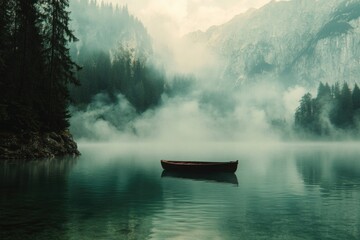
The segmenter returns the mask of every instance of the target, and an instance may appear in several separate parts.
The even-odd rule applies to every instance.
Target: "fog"
[[[196,44],[181,35],[195,29],[205,29],[213,24],[220,24],[227,20],[237,13],[243,12],[252,7],[259,7],[268,1],[230,1],[222,3],[213,1],[179,1],[174,5],[166,2],[152,1],[145,1],[141,4],[133,1],[116,1],[118,5],[127,4],[130,12],[143,21],[152,38],[153,55],[148,58],[157,65],[164,67],[167,76],[165,85],[172,87],[174,74],[190,74],[194,76],[188,90],[181,93],[175,86],[172,90],[175,94],[162,93],[161,104],[139,114],[123,95],[119,94],[115,103],[108,100],[105,94],[99,93],[87,107],[79,109],[72,106],[71,131],[79,141],[124,141],[195,142],[211,142],[252,141],[277,142],[292,133],[291,127],[295,110],[301,97],[305,93],[305,89],[300,86],[286,88],[276,79],[272,76],[263,76],[252,83],[248,83],[243,86],[236,84],[236,80],[226,76],[224,72],[224,60],[203,45]],[[207,21],[202,27],[198,20],[209,16],[218,16],[211,21]],[[213,8],[213,12],[204,10],[205,6]],[[108,38],[102,36],[99,40]],[[97,46],[102,44],[97,42]]]
[[[272,83],[265,82],[246,86],[246,89],[237,89],[229,90],[216,88],[204,87],[199,83],[185,95],[170,97],[163,93],[161,105],[141,114],[137,113],[124,96],[119,95],[116,104],[110,104],[100,93],[85,110],[72,110],[71,130],[75,137],[85,141],[151,141],[174,142],[185,142],[189,141],[200,142],[223,141],[259,141],[274,142],[281,141],[284,133],[291,133],[290,127],[293,120],[293,114],[298,104],[298,100],[305,91],[300,87],[285,89]],[[281,129],[274,127],[273,121],[284,121]]]
[[[222,2],[206,0],[198,1],[178,1],[174,4],[162,1],[125,1],[111,1],[120,5],[127,4],[130,13],[141,20],[151,36],[153,52],[147,60],[164,69],[166,77],[165,82],[165,88],[171,89],[171,93],[164,91],[159,104],[150,108],[143,112],[137,111],[123,94],[118,94],[115,101],[109,101],[108,96],[101,92],[93,98],[92,103],[84,107],[71,107],[70,130],[78,141],[108,142],[112,141],[131,142],[154,142],[173,143],[210,142],[252,142],[274,143],[297,139],[293,128],[294,122],[294,115],[302,96],[307,92],[316,93],[316,87],[311,88],[299,85],[283,84],[284,80],[273,74],[264,73],[255,77],[250,81],[240,82],[236,78],[229,76],[224,72],[225,60],[215,53],[207,46],[194,43],[182,35],[197,29],[205,30],[213,24],[220,24],[228,20],[236,14],[247,10],[252,7],[260,7],[269,1],[226,1]],[[189,74],[193,76],[186,90],[178,89],[173,78],[176,74]],[[206,16],[212,21],[202,21]],[[208,17],[217,15],[214,19]]]
[[[215,59],[214,55],[206,49],[206,46],[197,45],[187,42],[182,38],[188,34],[199,30],[205,31],[212,26],[223,24],[237,15],[245,12],[253,8],[260,8],[271,0],[228,0],[224,1],[206,0],[189,0],[169,1],[147,0],[134,1],[128,0],[102,0],[102,2],[110,3],[122,6],[128,6],[130,13],[137,17],[142,22],[153,39],[153,46],[155,54],[154,59],[160,59],[162,64],[167,63],[166,67],[168,71],[179,71],[185,73],[192,72],[203,73],[221,64],[220,59]]]
[[[223,1],[209,0],[176,0],[178,1],[140,0],[135,1],[127,0],[101,0],[104,2],[108,2],[121,5],[127,5],[130,11],[142,21],[150,32],[153,37],[158,38],[160,32],[167,34],[170,32],[177,35],[179,37],[190,32],[198,30],[204,31],[211,26],[222,24],[228,21],[235,15],[245,12],[251,8],[258,8],[271,1],[272,0],[227,0]]]

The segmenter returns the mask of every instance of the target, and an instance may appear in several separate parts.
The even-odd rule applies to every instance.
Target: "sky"
[[[197,30],[205,31],[208,28],[214,25],[219,25],[228,21],[237,14],[245,12],[251,8],[259,8],[272,0],[102,0],[104,1],[122,5],[128,5],[129,11],[142,21],[151,34],[155,34],[161,31],[171,32],[178,37]]]

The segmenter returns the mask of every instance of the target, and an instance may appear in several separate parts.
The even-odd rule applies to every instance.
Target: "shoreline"
[[[51,158],[63,156],[71,156],[75,157],[81,155],[78,149],[77,143],[74,140],[71,134],[68,130],[57,132],[35,132],[13,133],[0,133],[0,159],[6,160],[13,159],[32,159]]]

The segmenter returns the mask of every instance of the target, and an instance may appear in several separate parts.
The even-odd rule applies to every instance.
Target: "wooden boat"
[[[191,161],[179,161],[165,160],[161,160],[161,164],[164,170],[171,171],[192,172],[230,172],[234,173],[237,170],[238,160],[234,161],[226,162],[213,162]]]

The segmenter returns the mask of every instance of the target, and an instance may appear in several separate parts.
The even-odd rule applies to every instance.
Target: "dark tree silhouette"
[[[142,112],[160,103],[162,93],[164,92],[165,74],[163,70],[156,67],[151,63],[151,40],[144,27],[140,22],[129,13],[127,7],[114,7],[110,4],[102,3],[101,7],[91,1],[80,0],[73,3],[72,7],[75,11],[74,16],[78,26],[77,30],[82,38],[81,45],[74,45],[74,56],[83,68],[78,75],[82,86],[79,88],[71,88],[71,97],[75,105],[86,105],[90,103],[96,94],[102,93],[107,95],[111,101],[116,101],[118,93],[124,95],[129,102],[133,105],[138,112]],[[87,18],[94,15],[97,15],[96,21]],[[92,38],[95,34],[96,39]]]
[[[331,127],[352,131],[357,125],[357,123],[360,119],[360,90],[356,83],[352,92],[350,88],[346,82],[344,82],[341,88],[338,82],[331,87],[327,84],[320,83],[318,89],[317,96],[314,100],[310,93],[305,94],[300,101],[300,105],[297,109],[295,115],[295,125],[298,130],[303,131],[303,130],[318,135],[329,135]]]
[[[70,56],[68,45],[69,42],[77,41],[77,39],[69,27],[70,18],[67,9],[69,6],[68,0],[43,0],[41,6],[43,10],[42,19],[43,24],[42,33],[44,37],[44,50],[46,66],[45,72],[48,77],[44,84],[46,91],[43,91],[42,100],[48,111],[42,111],[41,119],[46,124],[42,125],[47,129],[57,129],[59,130],[67,128],[69,125],[68,121],[69,115],[67,110],[68,100],[68,94],[67,85],[72,84],[79,85],[78,81],[75,77],[75,71],[80,69],[78,65],[74,63]]]
[[[353,119],[353,110],[352,97],[352,93],[347,83],[345,82],[341,90],[341,94],[339,99],[338,120],[339,118],[338,126],[344,128],[348,128],[352,127]]]
[[[313,130],[315,112],[314,111],[314,102],[310,93],[306,93],[302,98],[300,101],[300,105],[297,109],[295,115],[295,126],[301,128],[311,131]]]
[[[55,1],[35,0],[30,1],[22,0],[12,0],[8,1],[1,1],[0,32],[1,43],[0,48],[0,71],[1,75],[0,84],[0,125],[1,131],[21,132],[26,131],[57,131],[66,129],[68,125],[67,103],[68,99],[67,83],[78,83],[74,76],[76,65],[70,58],[67,46],[68,42],[76,39],[69,28],[69,11],[67,13],[68,1],[62,0]]]
[[[360,109],[360,90],[357,84],[355,84],[352,95],[352,99],[353,107],[354,111],[356,111]]]

